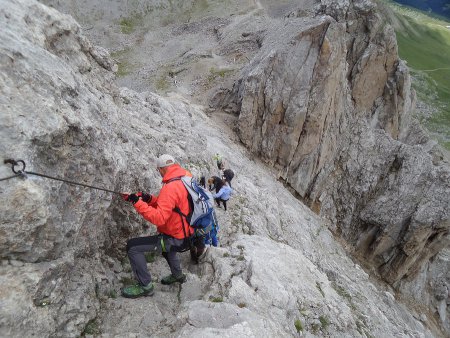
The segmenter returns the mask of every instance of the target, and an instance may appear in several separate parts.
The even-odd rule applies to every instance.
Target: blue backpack
[[[174,211],[180,214],[181,216],[186,218],[186,220],[191,227],[195,229],[195,234],[200,236],[209,233],[213,227],[214,219],[213,211],[214,211],[212,194],[207,190],[200,186],[193,177],[184,176],[179,178],[175,178],[170,181],[181,180],[188,192],[189,212],[187,215],[183,214],[178,207],[174,208]]]

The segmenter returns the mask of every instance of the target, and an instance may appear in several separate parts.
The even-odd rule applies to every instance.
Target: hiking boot
[[[197,248],[194,246],[190,248],[190,256],[192,261],[196,264],[198,264]]]
[[[175,282],[184,283],[186,280],[186,275],[184,274],[179,275],[181,276],[176,277],[171,274],[161,279],[161,283],[165,285],[169,285],[175,283]]]
[[[204,246],[206,247],[201,248],[195,247],[191,248],[190,254],[192,262],[193,262],[196,264],[197,264],[205,258],[208,247]]]
[[[202,249],[204,250],[198,250],[197,253],[197,262],[202,261],[206,256],[207,250],[208,252],[208,247],[206,246]]]
[[[125,287],[122,290],[122,296],[126,298],[136,298],[144,296],[152,296],[154,293],[154,287],[153,283],[150,283],[146,286],[142,286],[141,284],[137,284]]]

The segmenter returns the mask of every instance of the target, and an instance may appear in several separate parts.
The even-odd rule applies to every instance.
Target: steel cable
[[[122,195],[123,193],[103,188],[90,185],[69,180],[51,176],[48,175],[25,170],[26,165],[23,160],[18,160],[8,159],[3,161],[6,164],[12,164],[12,170],[15,174],[15,175],[8,177],[0,179],[2,181],[10,179],[21,176],[25,176],[25,174],[38,176],[50,179],[59,181],[70,184],[89,188],[108,192],[116,194]],[[20,170],[16,170],[16,166],[20,165],[21,163],[22,167]]]

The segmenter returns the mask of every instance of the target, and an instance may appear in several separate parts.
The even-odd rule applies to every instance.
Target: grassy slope
[[[450,26],[450,22],[439,20],[426,15],[426,14],[410,8],[390,3],[391,7],[397,15],[398,22],[394,25],[397,36],[400,57],[408,62],[412,74],[415,79],[413,86],[417,92],[419,99],[437,108],[438,112],[434,114],[426,122],[426,126],[438,139],[441,144],[450,150],[450,30],[445,26]]]

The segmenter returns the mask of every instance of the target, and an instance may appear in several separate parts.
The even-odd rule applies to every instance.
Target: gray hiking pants
[[[185,242],[183,239],[178,239],[165,235],[161,234],[153,236],[133,238],[128,241],[126,249],[134,275],[140,284],[146,286],[151,282],[151,276],[147,268],[147,262],[144,254],[147,252],[154,252],[163,255],[169,265],[172,275],[176,277],[180,276],[182,273],[180,262],[177,252],[183,250]]]

